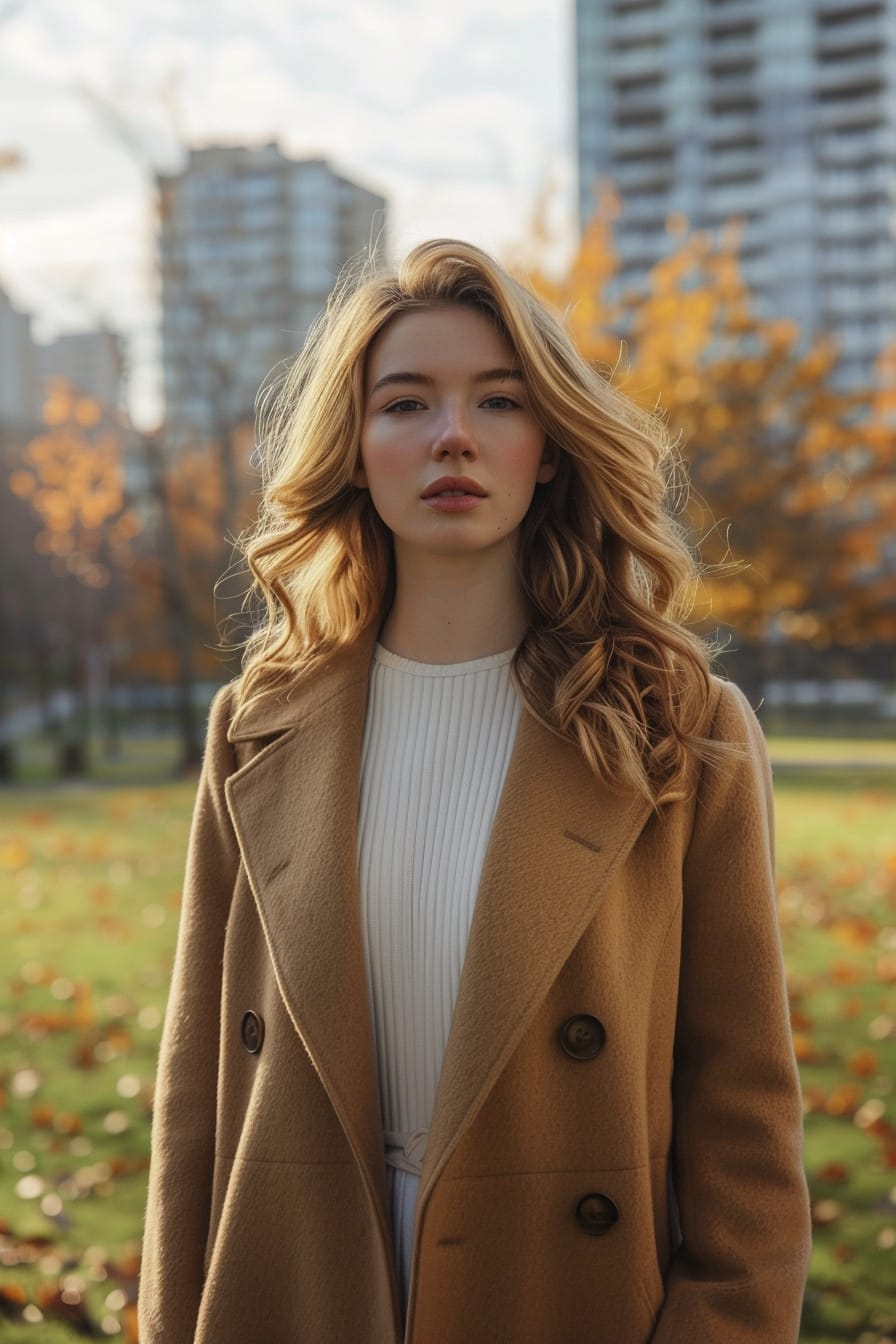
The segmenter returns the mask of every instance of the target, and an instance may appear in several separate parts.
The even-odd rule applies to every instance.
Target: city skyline
[[[249,12],[241,3],[134,5],[115,11],[101,0],[87,0],[76,12],[53,0],[8,0],[0,6],[0,149],[18,149],[24,165],[0,174],[0,280],[18,308],[31,312],[39,340],[103,319],[129,335],[137,372],[132,409],[146,421],[159,412],[159,381],[154,229],[149,178],[79,86],[120,107],[122,118],[162,170],[177,171],[176,142],[158,90],[166,74],[181,70],[175,103],[187,144],[256,144],[276,139],[291,157],[320,156],[389,200],[393,253],[431,234],[456,234],[499,252],[524,237],[535,198],[552,177],[569,232],[574,208],[571,6],[562,0],[540,3],[460,0],[444,13],[419,14],[404,0],[392,0],[373,15],[361,2],[341,4],[338,11],[310,0],[289,7],[278,0],[259,0]]]

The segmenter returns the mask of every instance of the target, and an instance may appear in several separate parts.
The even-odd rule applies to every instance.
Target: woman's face
[[[425,553],[447,555],[484,551],[513,540],[531,502],[536,484],[550,481],[556,468],[545,456],[545,435],[533,414],[513,350],[486,317],[471,308],[446,305],[404,314],[392,320],[373,341],[367,358],[360,466],[353,483],[369,490],[377,512],[394,536],[397,556]]]

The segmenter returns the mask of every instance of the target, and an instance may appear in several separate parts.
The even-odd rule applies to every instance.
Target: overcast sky
[[[173,104],[185,137],[192,143],[257,143],[276,138],[291,157],[318,155],[391,199],[390,241],[395,253],[435,233],[464,237],[500,253],[525,234],[534,201],[549,179],[555,181],[558,228],[569,238],[573,203],[573,0],[265,0],[0,0],[0,149],[15,148],[23,155],[23,167],[0,173],[0,281],[18,305],[35,313],[39,338],[89,324],[90,309],[131,334],[142,371],[135,390],[137,416],[151,418],[155,400],[153,364],[153,237],[146,176],[79,89],[92,89],[119,108],[151,159],[165,169],[178,165],[162,87],[173,74]]]

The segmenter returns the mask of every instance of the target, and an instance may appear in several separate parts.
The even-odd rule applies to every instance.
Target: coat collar
[[[289,690],[269,695],[251,705],[231,723],[227,735],[230,742],[254,740],[274,735],[294,727],[331,697],[353,686],[366,685],[379,624],[377,620],[367,626],[353,643],[342,648],[323,666],[301,679]]]
[[[232,740],[274,738],[227,782],[227,799],[283,1001],[323,1083],[372,1192],[384,1199],[382,1131],[357,889],[357,821],[359,774],[369,667],[377,631],[373,628],[290,694],[254,707],[232,730]],[[556,977],[595,914],[603,894],[648,817],[650,805],[631,792],[598,781],[575,746],[558,738],[524,708],[487,850],[421,1177],[420,1208],[481,1106]]]

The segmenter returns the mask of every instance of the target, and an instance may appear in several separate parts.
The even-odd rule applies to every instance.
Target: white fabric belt
[[[428,1136],[428,1129],[421,1128],[413,1131],[384,1131],[385,1159],[387,1165],[415,1176],[420,1177]]]

